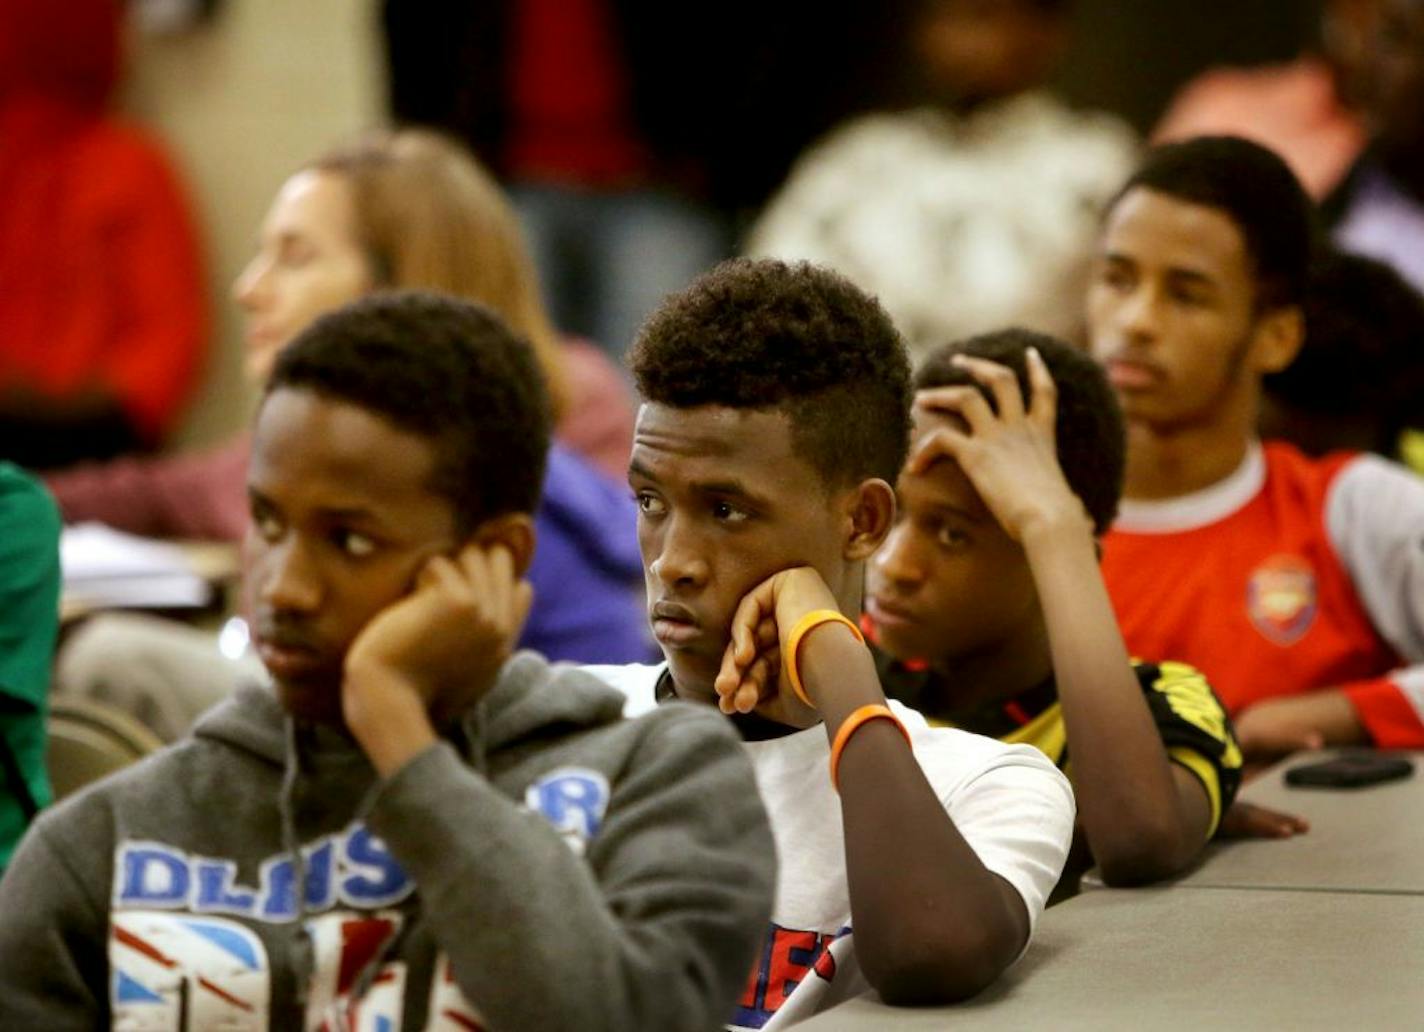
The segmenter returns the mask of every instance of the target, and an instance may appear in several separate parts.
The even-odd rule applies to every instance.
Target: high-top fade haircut
[[[1304,296],[1316,238],[1316,214],[1313,204],[1285,162],[1271,150],[1244,139],[1228,136],[1205,136],[1153,148],[1107,207],[1109,214],[1130,191],[1141,187],[1186,202],[1216,209],[1227,216],[1241,233],[1254,274],[1258,313],[1301,304]]]
[[[437,457],[430,488],[453,503],[460,533],[467,534],[492,517],[515,512],[532,513],[538,505],[551,435],[549,395],[532,349],[487,307],[422,290],[373,294],[318,318],[281,352],[265,387],[264,398],[281,389],[306,390],[332,401],[349,403],[379,416],[396,428],[432,440]]]
[[[1084,504],[1099,536],[1105,533],[1114,520],[1123,489],[1126,453],[1126,430],[1119,403],[1100,366],[1083,352],[1053,337],[1016,327],[945,345],[931,352],[917,371],[914,382],[916,390],[938,387],[967,385],[976,387],[996,411],[997,406],[990,391],[952,361],[959,354],[990,360],[1010,368],[1016,376],[1027,408],[1030,388],[1025,352],[1031,347],[1037,349],[1057,387],[1055,434],[1058,461],[1068,483]]]
[[[893,484],[907,453],[910,425],[909,363],[903,342],[886,312],[876,300],[837,273],[806,263],[737,259],[721,264],[663,302],[642,328],[628,359],[643,400],[678,409],[708,406],[787,412],[794,450],[819,473],[830,490],[876,477]]]

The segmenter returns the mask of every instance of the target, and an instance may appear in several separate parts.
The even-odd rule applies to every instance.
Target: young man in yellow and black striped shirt
[[[931,355],[916,377],[915,441],[898,485],[898,522],[870,567],[865,622],[876,644],[884,691],[937,721],[1041,749],[1071,777],[1078,798],[1080,839],[1110,884],[1140,884],[1173,875],[1188,866],[1215,833],[1240,784],[1241,756],[1224,711],[1202,674],[1180,663],[1135,663],[1129,659],[1098,569],[1097,540],[1113,519],[1122,484],[1125,436],[1120,411],[1103,374],[1086,355],[1056,340],[1015,329],[955,344]]]

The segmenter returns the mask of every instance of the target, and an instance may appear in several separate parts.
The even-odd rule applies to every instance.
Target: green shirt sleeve
[[[23,777],[30,799],[40,808],[50,801],[50,788],[45,766],[46,739],[45,719],[58,621],[60,584],[59,539],[61,523],[55,503],[39,482],[9,463],[0,463],[0,747],[9,752]],[[18,787],[6,777],[0,795],[0,870],[5,866],[27,822]]]

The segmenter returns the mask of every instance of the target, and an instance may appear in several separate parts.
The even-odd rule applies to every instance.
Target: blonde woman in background
[[[317,315],[373,289],[404,286],[431,289],[485,303],[532,344],[549,381],[561,443],[596,462],[622,484],[631,443],[633,404],[621,377],[596,346],[558,338],[541,302],[539,286],[515,212],[494,179],[454,141],[423,129],[377,133],[320,157],[290,179],[280,191],[268,219],[261,248],[235,284],[234,295],[247,313],[248,372],[260,381],[279,348]]]
[[[536,278],[514,213],[493,179],[457,144],[427,130],[382,131],[327,153],[299,170],[280,189],[263,225],[257,253],[234,285],[234,296],[245,312],[246,373],[260,383],[280,348],[317,316],[377,289],[420,287],[484,302],[533,344],[549,380],[556,409],[558,441],[550,455],[533,569],[534,608],[520,644],[554,659],[617,663],[647,657],[650,649],[641,602],[641,573],[632,503],[620,481],[631,441],[632,406],[621,376],[592,345],[559,340],[541,305]],[[245,471],[250,441],[246,432],[216,449],[153,460],[130,459],[56,474],[48,479],[67,521],[95,520],[150,536],[240,540],[248,526]],[[170,737],[230,688],[228,676],[202,688],[200,669],[213,669],[213,641],[160,621],[129,617],[95,620],[68,642],[58,668],[60,689],[117,701]]]

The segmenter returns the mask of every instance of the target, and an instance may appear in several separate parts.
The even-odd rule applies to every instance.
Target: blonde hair
[[[530,342],[547,380],[556,419],[567,409],[568,389],[559,341],[541,301],[537,279],[516,214],[494,178],[457,142],[426,129],[371,132],[310,162],[308,169],[342,176],[352,189],[356,231],[368,256],[377,286],[433,289],[487,305]]]

